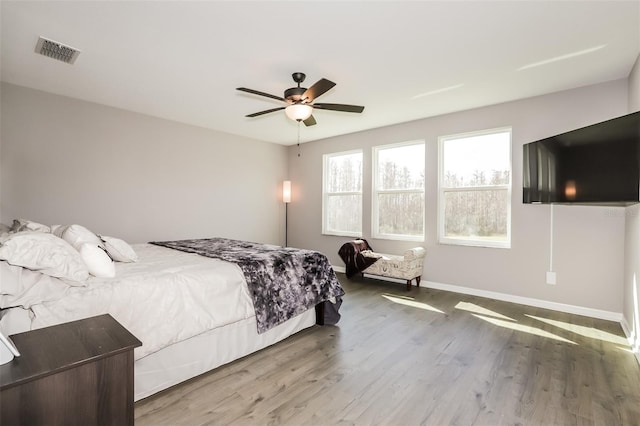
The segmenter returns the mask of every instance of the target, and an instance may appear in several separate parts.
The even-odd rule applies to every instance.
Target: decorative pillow
[[[101,246],[102,242],[98,236],[86,228],[77,224],[66,226],[59,226],[54,229],[54,234],[69,243],[72,247],[79,251],[80,246],[85,243],[90,243]]]
[[[99,277],[115,277],[115,267],[111,258],[107,252],[101,239],[94,233],[85,227],[77,224],[66,226],[59,226],[55,227],[53,232],[68,243],[79,252],[88,269],[90,274]]]
[[[138,259],[138,255],[130,245],[123,240],[117,238],[99,235],[109,255],[114,261],[121,262],[136,262]]]
[[[384,255],[371,251],[373,250],[363,250],[360,252],[363,256],[371,258],[382,258],[383,256]]]
[[[9,232],[17,232],[30,231],[50,233],[52,229],[48,226],[39,223],[24,219],[15,219],[11,228]]]
[[[82,243],[79,248],[79,252],[83,260],[87,267],[90,274],[99,277],[111,278],[115,276],[115,267],[114,263],[107,253],[105,249],[93,243]]]
[[[9,264],[30,269],[55,277],[65,278],[71,281],[69,285],[81,285],[88,277],[88,269],[79,253],[68,243],[52,234],[39,232],[19,232],[8,236],[0,245],[0,260],[6,260]]]

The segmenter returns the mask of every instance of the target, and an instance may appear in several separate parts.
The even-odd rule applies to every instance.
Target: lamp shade
[[[290,203],[291,201],[291,181],[287,180],[286,180],[284,181],[283,182],[283,191],[282,195],[284,204],[285,203]]]
[[[294,104],[286,107],[285,112],[288,118],[297,121],[303,121],[310,117],[312,113],[313,108],[311,106],[303,104]]]

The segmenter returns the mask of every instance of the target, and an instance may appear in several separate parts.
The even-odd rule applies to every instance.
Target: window
[[[511,128],[485,131],[462,135],[447,136],[439,138],[440,163],[439,190],[439,238],[441,243],[491,247],[510,248],[511,155]]]
[[[414,141],[398,144],[374,147],[373,152],[374,175],[372,205],[372,233],[374,238],[379,238],[420,241],[424,240],[424,208],[425,146],[424,141]]]
[[[361,236],[362,232],[362,169],[363,159],[362,150],[323,155],[323,234],[346,236]]]

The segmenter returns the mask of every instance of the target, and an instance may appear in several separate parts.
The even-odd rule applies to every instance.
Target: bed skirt
[[[135,380],[134,399],[137,401],[216,368],[276,343],[302,330],[313,326],[316,321],[316,309],[311,309],[261,334],[257,334],[256,318],[254,317],[211,330],[183,341],[171,345],[136,361],[134,368]]]

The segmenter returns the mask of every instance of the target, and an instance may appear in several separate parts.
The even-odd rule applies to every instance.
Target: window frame
[[[477,247],[490,248],[498,248],[511,249],[511,221],[512,199],[513,175],[513,130],[511,126],[502,127],[442,136],[438,136],[438,196],[437,200],[438,206],[438,242],[441,244]],[[443,183],[444,179],[444,145],[447,141],[472,137],[509,132],[509,184],[489,185],[470,187],[444,187]],[[506,190],[507,204],[506,208],[507,220],[507,232],[506,241],[494,241],[483,239],[445,237],[445,192],[493,191],[498,190]]]
[[[339,236],[355,237],[362,238],[362,233],[363,211],[362,207],[364,178],[364,154],[362,149],[356,149],[352,150],[323,154],[322,185],[322,235]],[[330,192],[327,191],[328,185],[328,176],[327,172],[329,159],[335,157],[350,155],[359,153],[361,157],[361,186],[360,191],[352,191]],[[330,230],[327,227],[327,214],[326,210],[328,205],[328,198],[331,196],[347,196],[349,195],[360,195],[361,199],[360,214],[360,228],[359,232]]]
[[[371,192],[372,196],[371,205],[371,229],[372,237],[378,239],[401,241],[418,241],[423,242],[426,238],[426,143],[423,138],[414,140],[376,146],[372,147],[372,185]],[[424,177],[423,188],[419,189],[402,189],[378,190],[378,153],[380,150],[404,147],[404,146],[423,145],[425,150],[425,157],[423,159],[425,170]],[[378,194],[397,194],[399,193],[419,193],[423,195],[423,200],[422,235],[418,236],[405,234],[391,234],[379,232],[379,225]]]

